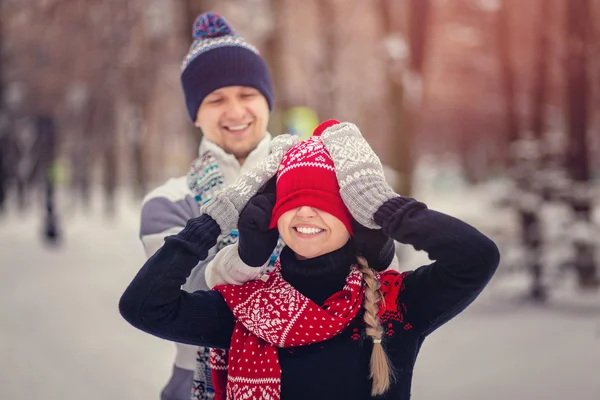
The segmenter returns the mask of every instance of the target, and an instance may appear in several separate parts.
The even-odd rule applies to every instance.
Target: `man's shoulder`
[[[152,190],[144,199],[142,204],[140,233],[142,236],[146,235],[160,233],[178,227],[183,227],[189,219],[194,218],[200,215],[198,204],[188,186],[186,177],[170,179],[162,185]]]
[[[142,204],[144,204],[153,199],[158,198],[163,198],[167,200],[175,202],[184,199],[188,196],[193,196],[187,182],[187,176],[181,176],[183,177],[170,178],[166,182],[150,191],[144,198]]]

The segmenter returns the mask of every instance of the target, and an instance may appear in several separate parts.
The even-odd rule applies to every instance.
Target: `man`
[[[206,13],[199,16],[194,25],[194,41],[182,64],[181,80],[187,108],[191,120],[204,134],[199,150],[199,156],[192,164],[187,176],[171,179],[147,195],[142,205],[140,235],[147,257],[151,256],[163,245],[165,237],[181,231],[189,218],[198,217],[201,204],[207,201],[226,186],[232,184],[240,174],[268,155],[271,137],[266,130],[273,104],[272,80],[267,66],[256,48],[235,33],[223,18],[213,13]],[[189,400],[193,389],[193,399],[208,399],[213,396],[208,361],[208,350],[176,343],[177,351],[172,376],[161,394],[161,400]],[[238,239],[235,231],[224,237],[212,251],[210,257],[195,268],[182,289],[190,292],[202,289],[207,290],[205,275],[206,266],[219,250]],[[198,361],[199,367],[195,379],[193,374]]]

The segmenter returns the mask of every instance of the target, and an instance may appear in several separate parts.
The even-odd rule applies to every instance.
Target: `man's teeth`
[[[248,124],[244,124],[246,125],[232,126],[228,126],[227,129],[233,131],[240,131],[245,129],[250,125]]]
[[[309,227],[296,227],[296,230],[301,233],[304,234],[310,235],[312,234],[316,234],[322,232],[323,230],[321,229]]]

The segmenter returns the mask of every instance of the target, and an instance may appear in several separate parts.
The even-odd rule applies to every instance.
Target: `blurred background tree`
[[[88,206],[99,192],[108,215],[118,212],[117,194],[124,190],[138,201],[147,191],[167,178],[183,174],[196,153],[201,134],[188,120],[179,83],[180,62],[192,41],[191,28],[196,15],[208,10],[221,12],[241,34],[257,45],[272,69],[277,99],[269,128],[274,135],[331,118],[356,122],[382,159],[390,182],[400,194],[419,195],[430,189],[457,190],[504,182],[497,201],[509,206],[518,227],[518,246],[527,250],[521,264],[532,273],[531,298],[544,299],[546,256],[555,239],[548,238],[546,207],[569,209],[565,231],[578,233],[563,239],[575,250],[567,263],[573,266],[582,287],[598,286],[595,251],[599,237],[594,222],[599,162],[600,54],[599,0],[377,0],[307,0],[301,3],[288,0],[160,0],[120,2],[116,0],[3,0],[0,4],[0,210],[15,205],[25,211],[34,200],[47,195],[44,182],[50,168],[66,209]],[[42,117],[53,120],[54,150],[48,153],[45,130],[35,123]]]

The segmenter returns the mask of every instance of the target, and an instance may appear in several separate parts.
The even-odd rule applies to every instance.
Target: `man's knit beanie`
[[[268,67],[257,49],[241,37],[236,35],[226,20],[217,14],[210,12],[199,15],[195,22],[193,29],[193,36],[194,40],[182,64],[181,81],[190,118],[195,121],[199,107],[206,96],[217,89],[230,86],[242,86],[256,88],[265,98],[271,111],[273,107],[273,92],[271,76]]]

